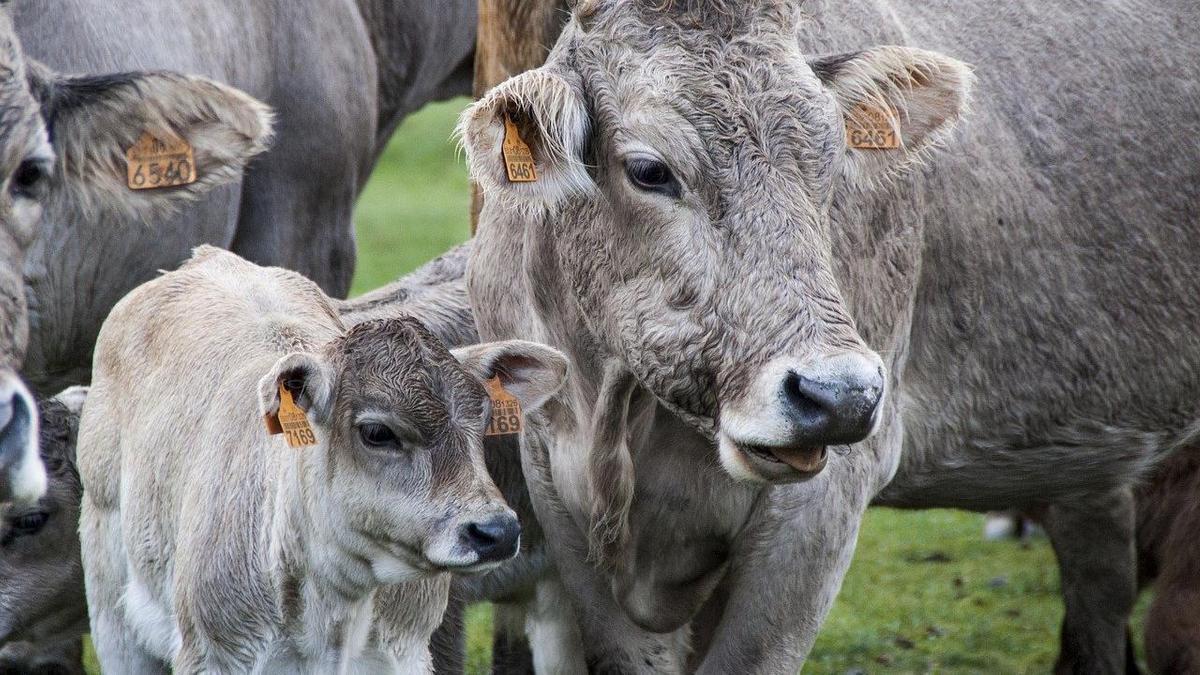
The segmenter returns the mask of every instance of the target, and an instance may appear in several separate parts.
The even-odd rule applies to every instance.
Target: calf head
[[[80,411],[86,396],[86,388],[75,387],[41,403],[40,455],[49,473],[49,485],[45,495],[31,505],[8,504],[0,515],[0,629],[0,672],[82,672],[79,649],[82,636],[87,630],[87,613],[77,530],[82,489],[75,462],[76,435]],[[62,666],[60,671],[48,670],[50,662]]]
[[[294,353],[281,359],[259,384],[263,414],[279,411],[281,385],[297,394],[296,401],[313,425],[319,446],[303,454],[301,461],[311,462],[313,502],[328,515],[336,530],[326,534],[346,553],[369,562],[377,583],[398,583],[416,575],[447,571],[472,572],[490,569],[517,553],[521,528],[485,469],[482,434],[490,418],[490,401],[481,380],[497,377],[527,412],[536,409],[563,384],[567,362],[558,352],[543,346],[517,341],[474,346],[452,354],[416,320],[408,317],[360,323],[319,353]]]
[[[25,58],[7,12],[0,6],[0,501],[12,497],[28,502],[40,495],[46,482],[36,459],[36,416],[31,396],[16,375],[28,348],[29,312],[22,270],[42,231],[51,228],[85,237],[89,226],[102,223],[107,227],[139,225],[165,216],[174,205],[239,177],[247,160],[264,149],[270,133],[270,114],[265,106],[237,90],[200,78],[162,72],[146,72],[67,78]],[[152,190],[131,191],[126,184],[125,153],[145,133],[186,139],[195,152],[197,180],[190,185]],[[105,255],[99,243],[91,243],[93,255]],[[62,251],[42,251],[40,255],[60,255]]]
[[[581,3],[545,65],[499,85],[464,114],[460,127],[472,173],[486,195],[475,256],[524,246],[526,300],[544,335],[559,336],[572,359],[585,364],[613,357],[658,401],[712,439],[722,467],[735,479],[780,483],[810,478],[825,468],[827,447],[861,442],[876,429],[886,381],[885,365],[860,336],[834,256],[835,214],[856,196],[911,164],[948,132],[964,108],[971,75],[963,63],[931,51],[888,46],[825,57],[805,57],[798,42],[799,3],[780,0],[594,0]],[[510,182],[502,155],[507,119],[531,150],[539,175],[535,182]],[[486,294],[509,295],[517,284],[487,283],[488,270],[472,263],[472,299],[482,327],[496,321],[488,312],[504,303]],[[882,123],[899,139],[894,148],[871,149],[850,146],[850,132]],[[629,459],[607,452],[592,468],[602,475],[628,475]]]

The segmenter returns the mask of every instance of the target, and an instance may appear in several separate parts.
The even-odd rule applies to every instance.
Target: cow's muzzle
[[[849,445],[866,439],[876,428],[885,386],[884,368],[875,353],[849,352],[801,363],[788,359],[778,359],[770,364],[757,379],[749,395],[738,405],[731,405],[722,410],[718,442],[722,465],[734,478],[779,483],[807,480],[819,474],[827,464],[829,446]]]
[[[0,502],[31,503],[40,498],[46,490],[46,474],[38,452],[36,405],[32,396],[15,373],[10,370],[0,370]]]

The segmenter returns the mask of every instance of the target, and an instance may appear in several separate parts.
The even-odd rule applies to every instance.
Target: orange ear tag
[[[534,182],[538,180],[535,164],[531,150],[521,137],[518,129],[510,116],[505,114],[505,134],[502,148],[502,152],[509,182]]]
[[[485,436],[498,436],[519,434],[522,428],[522,416],[519,401],[511,394],[505,390],[498,377],[494,377],[486,381],[485,385],[492,402],[492,414],[491,421],[485,432]]]
[[[860,103],[846,118],[847,142],[850,148],[880,150],[900,148],[902,143],[898,124],[892,115],[878,108]]]
[[[143,133],[137,142],[126,151],[127,169],[127,186],[133,190],[138,190],[173,187],[191,184],[197,180],[197,175],[193,148],[186,140],[168,135],[161,139],[147,131]]]
[[[265,419],[266,426],[269,434],[274,435],[283,433],[289,446],[293,448],[316,445],[316,438],[304,412],[295,404],[292,394],[281,382],[279,386],[280,404],[279,411],[273,415],[268,414]]]

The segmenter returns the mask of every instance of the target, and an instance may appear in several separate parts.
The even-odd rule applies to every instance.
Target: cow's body
[[[469,92],[475,28],[474,0],[435,1],[327,0],[131,4],[100,0],[67,0],[48,13],[39,1],[10,2],[16,30],[31,56],[66,74],[162,69],[202,75],[237,86],[270,103],[279,113],[278,144],[255,163],[245,179],[164,220],[142,223],[118,219],[83,229],[74,221],[49,223],[26,265],[32,338],[24,373],[40,392],[87,380],[91,349],[106,313],[125,292],[162,270],[176,267],[198,243],[226,246],[253,260],[300,270],[336,297],[347,293],[354,266],[353,205],[386,141],[402,118],[429,100]]]
[[[1200,10],[1193,2],[995,6],[984,3],[805,3],[797,40],[805,56],[851,52],[884,42],[935,49],[973,63],[978,79],[967,124],[910,175],[836,192],[830,207],[833,271],[858,333],[886,359],[890,390],[880,430],[806,484],[766,488],[730,481],[717,473],[713,441],[644,389],[610,399],[607,359],[644,358],[645,345],[606,355],[592,309],[557,296],[592,292],[570,282],[572,265],[594,264],[570,246],[570,228],[521,224],[542,213],[531,203],[513,220],[500,199],[487,198],[470,268],[471,294],[483,339],[519,335],[544,340],[569,352],[578,366],[550,426],[527,439],[523,460],[526,480],[558,569],[548,587],[563,581],[574,601],[564,618],[582,628],[582,641],[547,645],[558,656],[578,650],[592,666],[609,664],[630,670],[685,667],[679,632],[692,618],[700,672],[788,672],[802,661],[848,566],[861,513],[872,502],[912,507],[1000,508],[1015,505],[1047,507],[1047,528],[1062,564],[1066,612],[1061,670],[1116,673],[1126,666],[1124,627],[1134,594],[1131,485],[1156,461],[1193,437],[1200,414],[1193,394],[1200,382],[1200,279],[1193,273],[1200,242],[1200,93],[1194,85],[1200,50],[1188,32],[1200,22]],[[589,506],[595,497],[586,459],[598,440],[589,420],[611,401],[629,400],[628,438],[635,487],[630,518],[634,562],[613,573],[589,562]],[[473,166],[477,174],[492,171],[486,153]],[[625,261],[608,251],[603,264]]]
[[[516,342],[468,348],[454,356],[411,317],[365,322],[347,330],[317,286],[289,270],[258,267],[226,252],[202,247],[186,266],[138,288],[119,303],[101,333],[96,356],[96,379],[79,427],[79,468],[85,491],[79,524],[92,632],[103,667],[119,673],[172,666],[176,671],[331,672],[418,672],[428,668],[428,640],[445,607],[451,572],[484,571],[516,553],[520,529],[485,472],[481,443],[487,408],[481,378],[497,377],[530,410],[559,387],[566,367],[561,356],[543,347]],[[274,416],[288,430],[287,406],[293,396],[311,425],[305,442],[295,448],[263,429],[263,418]],[[388,585],[390,624],[378,629],[373,622],[377,591]]]

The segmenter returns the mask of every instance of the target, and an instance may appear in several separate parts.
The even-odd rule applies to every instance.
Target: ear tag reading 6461
[[[137,142],[126,151],[127,169],[127,186],[133,190],[173,187],[191,184],[197,180],[197,175],[193,148],[187,140],[168,135],[161,139],[147,131],[143,133]]]
[[[491,421],[485,432],[485,436],[494,436],[511,435],[520,433],[522,426],[522,417],[519,401],[511,394],[504,389],[498,377],[494,377],[486,381],[486,387],[492,403],[492,412]]]
[[[505,133],[502,148],[502,152],[508,178],[510,182],[536,182],[538,178],[532,153],[529,147],[523,140],[516,125],[510,116],[505,114]]]
[[[846,119],[847,142],[849,147],[857,149],[886,150],[900,148],[902,142],[897,122],[894,116],[883,110],[866,104],[859,104]]]
[[[273,435],[283,433],[289,446],[293,448],[315,445],[317,441],[305,414],[296,404],[291,393],[281,382],[279,386],[280,404],[279,411],[275,414],[266,416],[266,424],[268,432]]]

